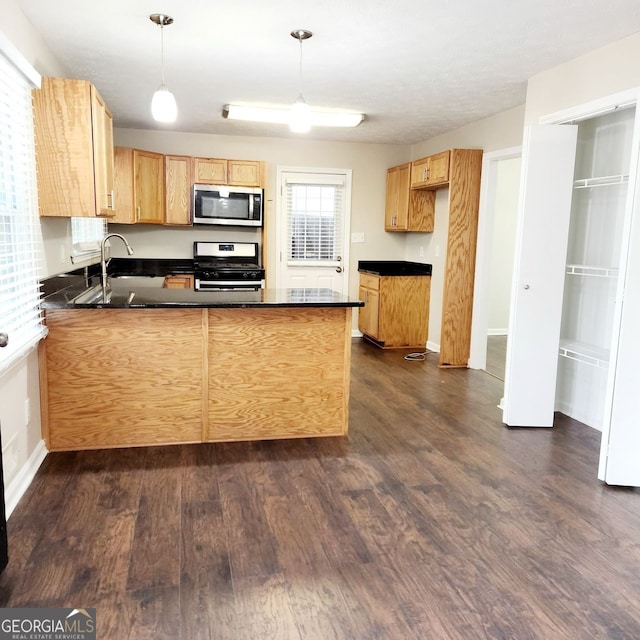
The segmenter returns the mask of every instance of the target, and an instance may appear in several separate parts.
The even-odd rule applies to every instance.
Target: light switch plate
[[[358,232],[356,233],[352,233],[351,238],[351,242],[354,243],[364,243],[365,241],[365,236],[364,232]]]

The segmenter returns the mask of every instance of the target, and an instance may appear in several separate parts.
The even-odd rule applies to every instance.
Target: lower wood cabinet
[[[170,274],[165,276],[163,287],[166,288],[176,288],[193,289],[194,285],[194,274]]]
[[[428,336],[429,305],[431,276],[379,276],[361,273],[360,277],[359,298],[365,303],[365,307],[359,309],[358,328],[365,336],[383,348],[425,348]]]

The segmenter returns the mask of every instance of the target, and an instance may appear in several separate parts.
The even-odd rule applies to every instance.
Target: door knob
[[[0,347],[5,347],[8,345],[9,339],[8,334],[3,332],[0,332]]]

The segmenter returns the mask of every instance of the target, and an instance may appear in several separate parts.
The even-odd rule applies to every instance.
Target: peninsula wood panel
[[[47,310],[46,319],[50,334],[43,343],[47,385],[42,391],[48,419],[48,449],[53,450],[88,449],[201,441],[202,428],[203,362],[202,309],[125,309]]]
[[[280,309],[210,309],[208,319],[209,415],[207,441],[221,441],[267,439],[343,435],[347,433],[351,339],[351,308],[284,308]]]
[[[475,264],[482,155],[482,150],[454,149],[451,152],[449,200],[449,226],[444,287],[439,364],[443,366],[467,366],[470,348]]]

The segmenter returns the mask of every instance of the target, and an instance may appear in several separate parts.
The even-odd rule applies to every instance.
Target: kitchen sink
[[[164,284],[164,276],[125,275],[116,275],[114,276],[109,276],[109,282],[117,287],[119,289],[123,288],[118,285],[134,287],[148,287],[161,288]]]
[[[101,285],[96,285],[84,291],[71,301],[75,304],[91,304],[100,302],[109,303],[111,296],[111,291],[107,290],[105,294]]]

